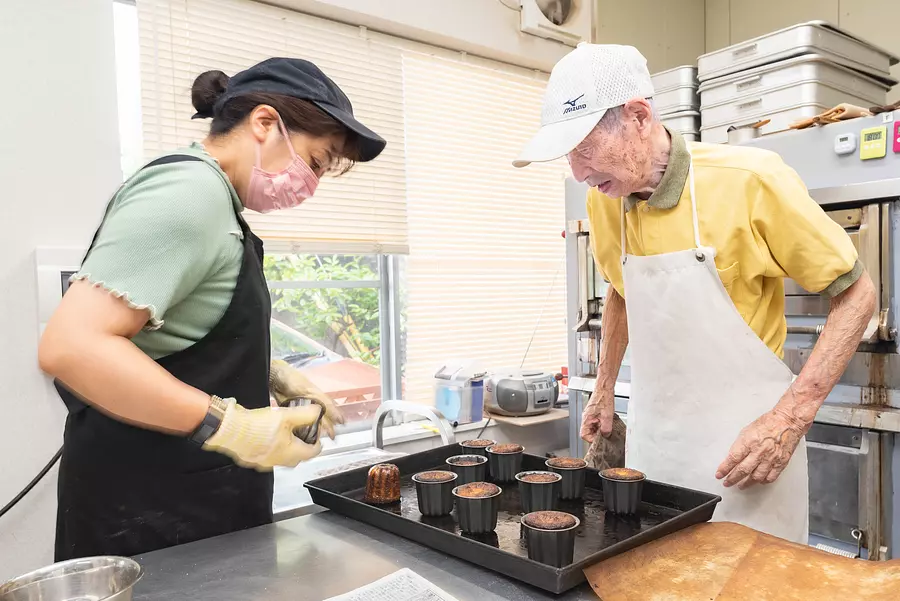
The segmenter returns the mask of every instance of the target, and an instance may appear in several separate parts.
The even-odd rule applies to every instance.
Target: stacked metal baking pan
[[[700,99],[698,95],[697,66],[680,66],[651,76],[655,92],[653,100],[655,109],[660,116],[661,121],[672,130],[683,134],[687,140],[692,141],[698,140],[700,135]]]
[[[866,108],[885,104],[886,92],[899,82],[890,76],[890,67],[900,62],[897,56],[823,21],[815,21],[800,24],[701,56],[698,60],[698,71],[702,142],[727,143],[729,128],[749,125],[767,119],[771,121],[761,129],[764,135],[787,129],[793,122],[817,115],[841,103],[849,103]]]

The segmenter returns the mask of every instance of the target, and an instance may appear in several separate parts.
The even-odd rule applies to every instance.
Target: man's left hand
[[[768,484],[776,480],[788,464],[794,451],[811,424],[805,419],[797,416],[791,407],[795,406],[793,393],[790,389],[774,409],[766,413],[744,428],[730,449],[727,457],[717,469],[716,478],[723,479],[726,487],[738,485],[741,490],[756,484]]]

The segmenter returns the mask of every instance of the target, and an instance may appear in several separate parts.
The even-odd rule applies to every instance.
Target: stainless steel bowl
[[[27,573],[0,586],[0,601],[131,601],[134,587],[143,575],[142,567],[134,560],[122,557],[103,556],[64,561]]]

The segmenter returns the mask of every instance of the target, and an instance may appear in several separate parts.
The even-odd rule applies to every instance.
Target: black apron
[[[111,418],[86,404],[57,380],[56,387],[69,410],[64,433],[64,446],[58,479],[58,508],[55,551],[55,561],[95,555],[134,555],[272,522],[273,475],[239,467],[223,454],[204,450],[184,438],[129,425]],[[203,339],[183,350],[156,361],[176,378],[205,392],[222,397],[234,397],[247,409],[269,406],[268,378],[270,354],[270,325],[271,303],[262,268],[263,249],[261,240],[253,234],[239,213],[235,212],[243,235],[243,260],[232,299],[222,318]],[[148,166],[201,159],[188,155],[170,155],[152,162]]]

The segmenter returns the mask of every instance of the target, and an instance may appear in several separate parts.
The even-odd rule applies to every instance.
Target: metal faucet
[[[379,449],[383,449],[383,427],[385,419],[390,411],[394,411],[426,417],[437,429],[445,446],[456,442],[455,434],[450,424],[439,411],[432,407],[406,401],[390,400],[382,402],[376,412],[372,432],[373,446]]]

